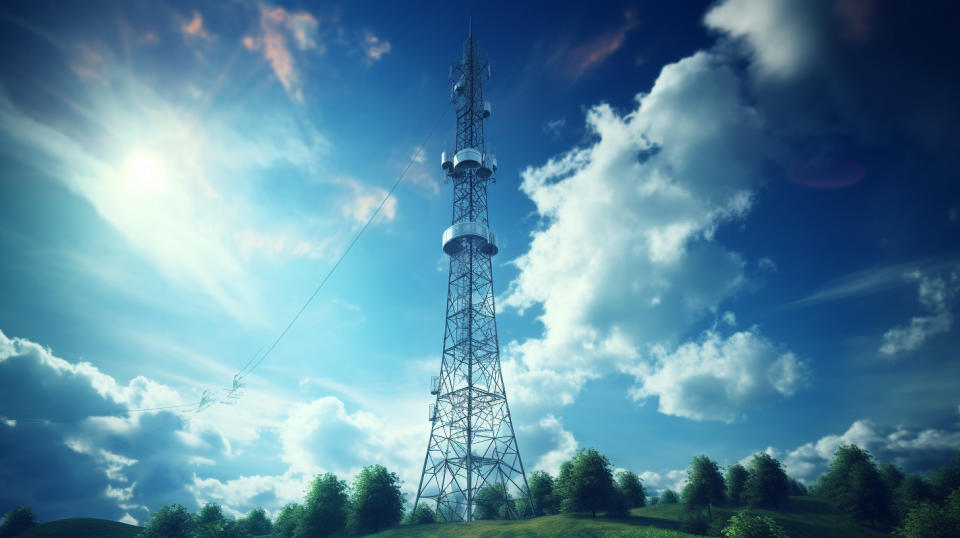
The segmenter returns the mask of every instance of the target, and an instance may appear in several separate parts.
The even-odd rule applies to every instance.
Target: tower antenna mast
[[[436,398],[428,413],[432,426],[414,508],[421,502],[431,503],[442,521],[472,521],[478,492],[489,487],[500,489],[504,497],[524,500],[532,515],[532,504],[513,426],[501,370],[492,277],[492,257],[499,252],[496,237],[489,227],[487,187],[496,180],[497,160],[487,149],[484,137],[484,124],[491,114],[490,104],[483,100],[483,75],[490,72],[487,60],[478,55],[472,32],[471,15],[462,57],[451,68],[452,100],[456,107],[456,140],[454,150],[441,153],[441,165],[453,189],[452,225],[442,233],[442,249],[449,257],[448,293],[440,375],[431,378],[431,392]],[[505,502],[501,514],[515,518],[521,516],[513,502]]]

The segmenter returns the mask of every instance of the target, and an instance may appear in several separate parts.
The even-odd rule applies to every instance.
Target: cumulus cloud
[[[296,66],[290,43],[299,51],[313,50],[322,55],[325,49],[318,39],[318,21],[313,15],[305,11],[292,12],[280,7],[261,5],[260,10],[259,26],[258,30],[242,39],[243,46],[249,51],[260,51],[270,64],[274,74],[281,83],[288,94],[298,102],[304,102],[299,71]]]
[[[960,432],[935,429],[916,430],[902,426],[892,427],[878,425],[868,420],[857,420],[842,434],[825,436],[818,440],[804,444],[792,450],[783,452],[770,448],[771,453],[782,460],[788,474],[808,484],[812,483],[826,470],[837,448],[843,444],[854,444],[871,452],[879,462],[893,463],[908,472],[923,474],[948,461],[960,444]]]
[[[671,351],[657,345],[652,350],[653,363],[640,363],[631,370],[637,377],[637,384],[630,392],[638,401],[654,396],[659,398],[659,411],[665,414],[680,416],[697,420],[716,420],[731,422],[741,417],[745,410],[763,405],[778,397],[792,396],[807,379],[807,366],[792,353],[779,350],[754,327],[747,331],[738,332],[726,338],[710,330],[697,342],[688,342]]]
[[[518,440],[522,441],[523,454],[529,457],[534,455],[535,459],[527,459],[527,465],[533,462],[532,466],[526,469],[527,474],[532,470],[543,470],[555,476],[559,471],[561,464],[575,455],[579,445],[572,432],[565,429],[561,420],[552,414],[548,414],[536,422],[517,427]]]
[[[521,190],[534,202],[543,225],[532,234],[529,250],[513,262],[520,271],[501,304],[521,311],[542,306],[543,337],[510,343],[505,349],[505,367],[513,380],[512,392],[520,401],[570,403],[584,382],[613,371],[626,371],[642,361],[641,347],[681,336],[690,326],[744,287],[746,263],[738,253],[725,249],[713,239],[718,226],[746,217],[751,207],[765,153],[773,150],[764,135],[763,123],[754,110],[742,101],[740,83],[733,70],[711,53],[701,52],[663,68],[650,93],[637,96],[637,108],[622,116],[606,105],[594,106],[587,114],[587,127],[596,140],[590,147],[576,148],[522,174]]]
[[[307,402],[285,401],[279,406],[269,394],[251,393],[236,406],[214,406],[201,413],[175,414],[167,410],[130,411],[190,401],[171,388],[140,376],[123,385],[88,363],[68,362],[32,341],[0,335],[0,429],[0,512],[22,503],[37,507],[41,520],[80,516],[143,521],[160,505],[178,501],[194,508],[211,501],[221,503],[227,513],[239,516],[260,505],[273,512],[288,502],[302,500],[304,489],[315,473],[331,471],[348,480],[363,466],[378,462],[400,473],[408,493],[418,477],[426,440],[426,421],[409,418],[402,405],[396,414],[349,409],[340,399],[327,395]],[[563,437],[564,432],[558,424],[545,423],[546,436]],[[396,400],[385,407],[394,410]]]
[[[659,473],[660,472],[646,471],[639,474],[640,478],[648,495],[660,494],[667,488],[679,493],[685,485],[687,481],[687,469],[675,469]]]
[[[223,439],[213,432],[201,430],[192,431],[182,418],[165,411],[150,411],[126,415],[127,410],[183,403],[183,399],[172,389],[139,376],[123,386],[88,363],[71,363],[53,355],[48,349],[27,340],[8,337],[0,331],[0,409],[10,420],[0,443],[0,483],[17,488],[0,488],[0,509],[5,510],[16,504],[39,506],[41,519],[97,515],[113,519],[144,514],[147,506],[155,507],[171,498],[186,495],[184,470],[189,454],[216,458],[224,449]],[[195,441],[185,444],[186,437]]]
[[[931,337],[947,332],[951,329],[953,321],[952,306],[953,299],[960,290],[960,269],[954,269],[945,273],[933,274],[926,274],[920,271],[910,271],[903,277],[908,281],[917,283],[919,304],[929,313],[925,315],[911,317],[909,323],[892,328],[883,335],[883,343],[878,350],[882,356],[892,357],[903,352],[915,350]]]
[[[704,21],[707,26],[746,41],[758,69],[764,74],[776,76],[792,76],[815,60],[818,45],[823,41],[817,31],[822,27],[815,19],[818,10],[815,2],[791,2],[787,0],[728,0],[713,7],[705,16]]]

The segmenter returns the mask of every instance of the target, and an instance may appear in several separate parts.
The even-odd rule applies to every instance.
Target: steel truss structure
[[[414,509],[422,502],[428,502],[442,520],[469,521],[474,519],[478,492],[487,487],[502,487],[512,501],[503,504],[503,514],[509,517],[520,517],[516,502],[532,511],[525,474],[514,431],[501,372],[492,277],[492,256],[497,253],[496,236],[489,230],[487,196],[487,186],[495,180],[496,159],[488,153],[483,132],[484,120],[490,116],[490,105],[483,101],[483,80],[491,75],[488,62],[478,55],[471,31],[464,45],[463,57],[451,68],[452,99],[456,107],[456,145],[452,154],[443,153],[441,160],[448,179],[453,185],[452,224],[443,235],[442,246],[450,258],[447,305],[440,376],[432,378],[431,391],[437,398],[428,411],[432,427]]]

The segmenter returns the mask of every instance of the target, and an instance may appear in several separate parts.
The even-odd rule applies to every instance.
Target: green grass
[[[458,523],[406,526],[399,527],[376,534],[377,537],[406,537],[410,536],[423,537],[515,537],[552,536],[600,537],[677,538],[694,536],[671,529],[669,524],[665,525],[659,522],[655,525],[643,522],[641,518],[617,519],[598,518],[594,519],[589,516],[554,515],[519,521],[478,521],[470,523]]]
[[[60,537],[83,538],[133,538],[143,529],[140,527],[114,521],[90,518],[69,518],[46,523],[33,528],[19,535],[18,538],[35,538]]]
[[[866,538],[889,536],[886,532],[859,524],[849,516],[840,512],[824,500],[813,497],[791,497],[783,507],[777,511],[756,509],[748,509],[749,513],[769,516],[782,526],[791,538],[854,538],[861,537]],[[678,522],[681,507],[678,503],[673,505],[656,505],[632,510],[631,515],[650,521],[661,521],[666,524]],[[732,515],[738,512],[738,509],[713,507],[714,524],[718,529],[723,527]]]
[[[382,532],[375,536],[398,537],[463,537],[585,536],[669,538],[694,536],[679,531],[680,504],[651,506],[631,510],[631,517],[622,519],[593,518],[577,515],[556,515],[521,521],[480,521],[472,523],[439,524],[399,527]],[[859,524],[847,515],[840,513],[824,500],[811,497],[792,497],[779,511],[749,509],[750,513],[766,515],[778,522],[791,538],[870,538],[888,536],[885,532]],[[712,529],[715,535],[738,510],[714,507]]]

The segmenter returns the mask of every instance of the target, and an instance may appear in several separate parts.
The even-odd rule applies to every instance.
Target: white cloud
[[[819,38],[816,31],[819,27],[813,19],[817,2],[792,2],[788,0],[727,0],[713,7],[703,18],[708,27],[722,31],[733,37],[745,40],[757,66],[763,74],[784,77],[794,75],[815,60]]]
[[[653,363],[641,363],[630,369],[637,379],[637,385],[630,391],[634,398],[640,400],[652,397],[659,397],[659,412],[699,420],[716,420],[731,422],[740,418],[747,409],[764,405],[777,397],[791,396],[808,379],[807,366],[792,353],[780,351],[770,342],[761,336],[755,327],[749,330],[735,333],[726,339],[712,330],[705,333],[699,342],[687,342],[671,352],[659,345],[653,348]]]
[[[366,61],[370,64],[374,63],[382,59],[384,55],[390,52],[392,47],[390,42],[380,38],[371,32],[366,31],[361,42],[361,46]]]
[[[919,302],[930,314],[912,317],[909,323],[892,328],[883,335],[883,343],[879,349],[880,354],[889,357],[919,348],[930,337],[947,332],[951,329],[953,321],[952,302],[954,297],[960,289],[960,268],[941,274],[930,274],[912,270],[903,277],[908,281],[917,282]]]
[[[713,239],[719,225],[746,217],[752,205],[754,189],[762,179],[761,165],[771,149],[760,116],[741,100],[740,82],[732,69],[711,53],[700,52],[664,68],[649,94],[637,96],[637,108],[622,116],[606,105],[595,106],[587,113],[587,126],[596,141],[586,148],[576,148],[522,174],[521,190],[534,202],[543,225],[533,232],[528,252],[512,262],[520,269],[501,304],[521,311],[542,305],[543,336],[505,345],[504,366],[508,373],[513,397],[525,403],[571,403],[585,382],[615,371],[627,371],[642,362],[644,346],[677,338],[744,286],[746,261],[737,253],[725,249]]]
[[[397,208],[397,199],[391,195],[384,203],[388,190],[377,187],[369,186],[355,179],[344,177],[336,181],[348,189],[347,199],[341,205],[342,214],[359,224],[364,224],[380,204],[384,204],[377,217],[375,222],[391,221],[395,219]]]
[[[730,327],[736,327],[736,317],[734,312],[730,311],[725,311],[721,317],[722,321]]]
[[[901,426],[893,427],[883,427],[865,419],[856,421],[841,435],[827,435],[816,441],[807,443],[785,453],[771,449],[774,456],[781,458],[788,474],[808,484],[812,483],[826,470],[837,448],[843,444],[854,444],[871,452],[879,462],[893,463],[908,472],[924,473],[947,461],[960,445],[960,432],[935,429],[916,430]]]
[[[127,512],[122,518],[117,521],[131,525],[139,525],[139,521]]]
[[[674,469],[662,473],[647,471],[640,473],[640,478],[643,482],[647,495],[658,495],[666,489],[670,489],[679,493],[683,488],[687,481],[687,469]]]
[[[523,454],[527,456],[540,456],[535,460],[527,459],[528,463],[534,461],[533,465],[525,470],[528,475],[533,470],[542,470],[556,476],[562,463],[570,459],[574,456],[579,445],[572,432],[565,429],[560,419],[549,413],[534,424],[517,427],[518,437],[523,443]]]

